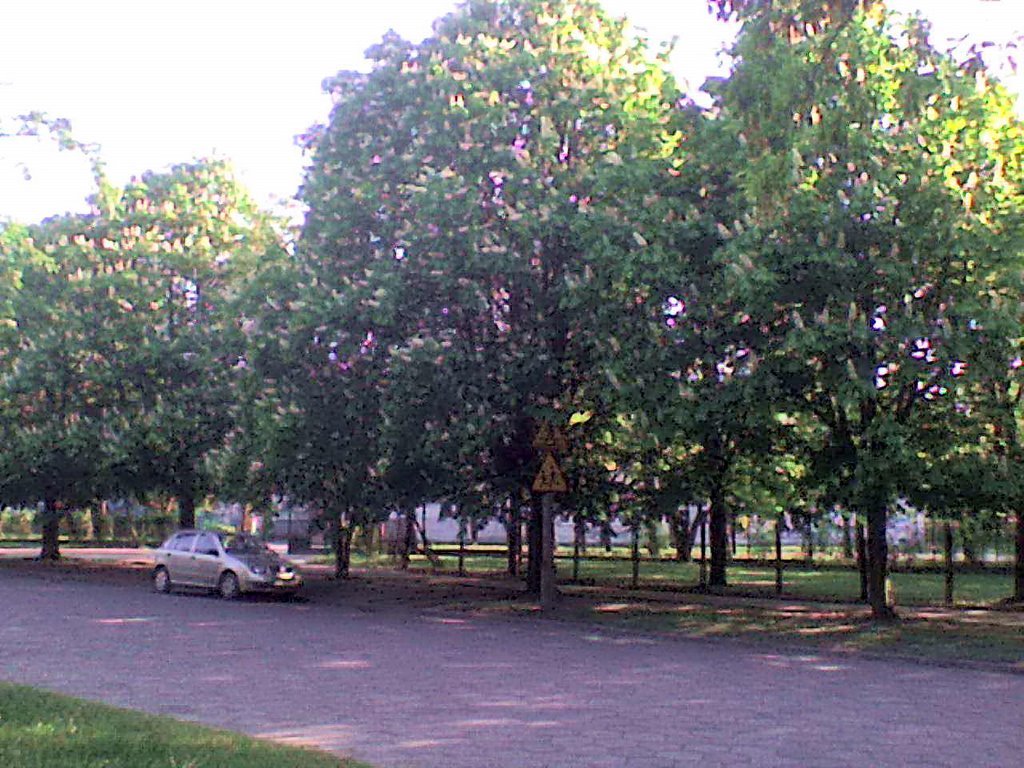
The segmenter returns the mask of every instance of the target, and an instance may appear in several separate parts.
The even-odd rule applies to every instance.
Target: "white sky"
[[[292,138],[313,123],[326,119],[330,104],[320,91],[320,80],[340,70],[365,68],[362,52],[391,27],[415,43],[429,35],[431,22],[456,7],[454,0],[5,0],[0,32],[0,117],[36,110],[70,119],[79,140],[99,143],[113,182],[123,184],[134,174],[210,155],[231,158],[247,186],[265,205],[292,197],[301,179],[302,158]],[[33,141],[4,139],[0,151],[0,217],[29,221],[69,210],[80,210],[91,188],[85,163],[64,152],[56,158]],[[608,10],[627,16],[655,40],[679,37],[673,62],[677,73],[695,87],[719,68],[716,55],[733,32],[706,13],[706,0],[604,0]],[[896,10],[919,10],[934,21],[936,41],[966,35],[1001,41],[1024,31],[1024,0],[888,0]],[[34,176],[26,182],[15,164],[23,160]],[[1024,92],[1024,78],[1017,76],[1014,88]]]

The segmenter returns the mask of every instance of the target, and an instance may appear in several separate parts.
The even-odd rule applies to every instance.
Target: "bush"
[[[178,517],[174,514],[164,513],[146,515],[139,523],[141,538],[146,541],[156,541],[161,542],[170,536],[177,527]]]
[[[33,533],[33,525],[35,514],[33,510],[5,508],[0,513],[0,538],[20,539],[30,537]]]
[[[81,510],[74,510],[61,516],[61,533],[72,540],[79,541],[90,539],[92,538],[92,522],[87,511]]]
[[[113,538],[114,530],[114,523],[113,518],[107,509],[102,505],[92,510],[92,516],[93,538],[99,541],[109,540]]]

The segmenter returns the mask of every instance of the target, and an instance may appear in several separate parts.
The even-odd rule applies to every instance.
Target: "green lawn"
[[[875,622],[868,619],[863,608],[854,605],[833,607],[783,601],[753,605],[707,603],[696,600],[665,603],[622,600],[575,611],[578,618],[615,627],[674,634],[691,638],[734,638],[775,649],[788,647],[809,652],[844,653],[869,653],[881,656],[960,663],[994,662],[1024,672],[1024,633],[1013,615],[990,616],[977,620],[957,614],[929,616],[927,610],[919,614],[908,608],[899,622]],[[521,609],[512,606],[507,612]]]
[[[582,562],[581,583],[570,587],[571,561],[559,561],[558,568],[566,598],[552,618],[596,623],[614,628],[665,633],[691,638],[733,638],[775,649],[791,647],[807,653],[869,653],[887,657],[927,659],[944,663],[995,663],[1024,671],[1024,629],[1019,612],[947,610],[933,607],[942,603],[943,577],[942,573],[901,573],[893,575],[901,619],[896,622],[872,622],[867,608],[859,601],[859,577],[855,569],[792,569],[786,572],[786,591],[782,600],[748,600],[744,597],[774,597],[774,569],[733,564],[729,570],[729,600],[692,591],[698,579],[698,565],[669,562],[642,562],[640,592],[629,589],[631,563],[600,559]],[[973,573],[958,576],[958,598],[978,605],[1003,601],[1011,592],[1011,576]],[[505,597],[494,599],[484,593],[464,599],[452,598],[446,608],[497,615],[538,616],[536,602]],[[491,557],[466,557],[467,574],[501,573],[505,560]],[[425,558],[418,556],[410,563],[414,572],[427,573],[433,570]],[[458,559],[446,555],[441,562],[445,573],[454,574]],[[360,560],[364,566],[394,567],[389,559]]]
[[[168,718],[151,716],[24,687],[0,683],[0,765],[4,768],[360,768],[360,764],[342,760],[322,752],[279,745],[234,733],[197,726]]]
[[[787,569],[784,574],[784,594],[789,598],[846,602],[859,600],[859,573],[854,569],[829,568],[815,569],[801,566]],[[973,573],[956,574],[954,597],[957,605],[992,606],[1009,597],[1013,590],[1011,574]],[[918,606],[943,604],[944,578],[942,572],[934,572],[895,573],[891,576],[898,605]],[[674,588],[691,588],[700,582],[698,563],[681,563],[669,561],[649,561],[640,564],[640,587]],[[732,593],[762,596],[774,595],[775,572],[773,567],[751,566],[738,562],[729,565],[728,577]],[[580,561],[580,582],[596,585],[627,586],[631,583],[632,563],[625,561],[598,557]],[[475,575],[505,571],[505,558],[472,555],[465,558],[466,573]],[[391,560],[353,555],[353,565],[392,565]],[[558,563],[559,579],[565,581],[572,577],[572,560],[559,559]],[[441,557],[442,569],[454,572],[458,566],[458,557],[446,554]],[[416,569],[430,569],[430,564],[423,556],[414,556],[410,565]]]

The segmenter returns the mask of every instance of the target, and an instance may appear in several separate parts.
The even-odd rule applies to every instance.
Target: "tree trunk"
[[[731,558],[735,559],[737,552],[737,516],[734,511],[730,515],[729,529],[730,549]]]
[[[944,558],[945,566],[944,601],[945,605],[950,606],[954,605],[954,539],[952,525],[948,520],[944,522]]]
[[[546,492],[541,499],[541,530],[542,534],[541,555],[540,603],[542,610],[550,610],[554,608],[559,595],[556,580],[557,575],[554,556],[556,547],[554,521],[554,495]]]
[[[783,571],[782,546],[782,528],[784,524],[784,515],[780,512],[777,516],[775,524],[775,590],[777,596],[781,596],[784,588]]]
[[[351,551],[352,529],[348,524],[338,520],[337,527],[335,553],[335,578],[340,579],[347,579],[350,574]]]
[[[711,556],[709,586],[713,588],[723,588],[727,586],[727,565],[729,546],[727,531],[728,517],[728,511],[725,500],[724,488],[720,480],[716,480],[712,485],[709,530]]]
[[[888,561],[888,549],[886,536],[887,510],[885,504],[874,504],[869,510],[867,516],[867,584],[868,600],[874,619],[888,620],[895,617],[895,610],[887,603],[886,588]]]
[[[813,565],[814,557],[814,527],[812,522],[808,521],[805,528],[806,558],[807,565]]]
[[[538,501],[533,501],[527,525],[527,568],[526,589],[529,594],[539,595],[541,590],[542,530],[541,511]]]
[[[580,561],[581,553],[585,552],[586,542],[586,523],[578,513],[574,520],[574,538],[573,561],[573,576],[572,578],[574,583],[579,581]]]
[[[852,530],[855,524],[855,515],[851,513],[846,519],[840,518],[843,519],[842,536],[842,546],[843,556],[845,560],[849,561],[854,559],[854,554]]]
[[[364,526],[365,538],[365,547],[367,556],[370,557],[381,554],[382,550],[382,543],[381,526],[377,523],[369,523]]]
[[[178,496],[178,524],[180,529],[191,529],[196,527],[195,504],[194,493],[190,490],[180,490]]]
[[[701,522],[700,527],[700,548],[699,571],[699,585],[701,589],[706,589],[707,585],[707,520]]]
[[[463,578],[466,575],[465,568],[465,555],[466,533],[466,520],[464,516],[460,515],[459,524],[458,542],[459,546],[458,559],[458,575]]]
[[[55,561],[60,559],[59,540],[61,513],[56,507],[56,502],[51,499],[44,500],[42,515],[42,525],[41,529],[42,537],[40,559]]]
[[[507,542],[507,569],[509,576],[515,577],[519,576],[520,570],[521,549],[522,545],[521,538],[521,518],[518,504],[513,501],[510,505],[506,522]]]
[[[98,541],[104,540],[108,538],[109,518],[108,505],[106,500],[102,500],[98,505],[94,505],[91,509],[92,529],[94,539]]]
[[[413,549],[415,549],[415,532],[418,531],[422,545],[422,550],[423,554],[434,568],[442,568],[442,562],[439,557],[431,548],[427,537],[425,528],[420,528],[414,513],[412,518],[414,527]]]
[[[1024,602],[1024,512],[1018,511],[1016,517],[1015,554],[1014,601],[1019,602]]]
[[[868,579],[867,548],[864,527],[862,521],[857,516],[855,529],[856,533],[856,546],[859,576],[860,586],[860,600],[864,602],[868,601]]]
[[[404,524],[402,534],[402,542],[400,567],[403,571],[409,568],[411,555],[415,549],[416,513],[414,508],[405,512],[404,519]]]
[[[691,529],[688,509],[677,509],[669,518],[676,554],[676,560],[680,562],[689,562],[692,558],[693,538],[693,530]]]
[[[965,561],[973,565],[979,564],[980,558],[977,552],[975,538],[976,531],[969,525],[967,520],[961,520],[959,527],[961,538],[961,548]]]
[[[639,525],[633,525],[632,530],[632,564],[631,585],[633,589],[637,589],[639,586],[640,547]]]

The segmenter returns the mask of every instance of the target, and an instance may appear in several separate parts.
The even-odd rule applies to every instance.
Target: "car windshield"
[[[226,551],[235,554],[258,554],[266,551],[265,547],[259,540],[247,535],[240,534],[222,536],[222,542]]]

